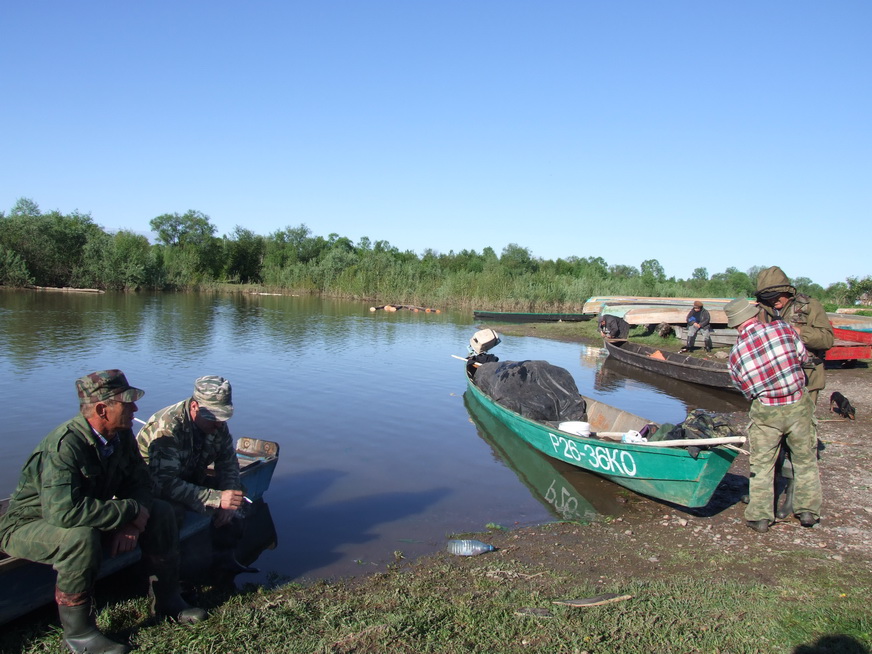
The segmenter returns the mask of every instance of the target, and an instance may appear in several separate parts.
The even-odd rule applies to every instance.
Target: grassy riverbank
[[[500,548],[495,552],[465,559],[441,553],[411,565],[401,561],[385,572],[345,582],[293,585],[267,591],[253,589],[230,597],[211,590],[200,599],[213,610],[210,621],[193,627],[147,623],[144,599],[123,601],[102,610],[101,625],[118,638],[128,637],[141,652],[787,652],[862,652],[872,636],[867,590],[872,580],[867,566],[829,558],[820,548],[798,546],[777,552],[761,543],[761,548],[730,547],[729,540],[707,549],[692,545],[693,528],[674,515],[666,521],[643,510],[637,517],[589,525],[557,524],[480,536]],[[43,622],[12,634],[5,630],[0,644],[4,652],[63,652],[57,632]],[[607,594],[631,597],[622,601],[579,609],[553,603]],[[824,636],[843,645],[844,649],[814,649]],[[658,535],[649,541],[640,537],[648,522],[658,525]]]

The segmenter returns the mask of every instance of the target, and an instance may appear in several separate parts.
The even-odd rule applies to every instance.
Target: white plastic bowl
[[[560,430],[578,436],[590,436],[590,426],[588,422],[574,421],[559,422],[558,429]]]

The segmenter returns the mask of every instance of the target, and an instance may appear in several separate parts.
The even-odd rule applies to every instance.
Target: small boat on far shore
[[[525,312],[509,312],[478,310],[473,310],[475,320],[489,322],[522,323],[551,322],[578,322],[590,320],[594,318],[596,314],[592,313],[547,313]]]
[[[650,308],[661,307],[665,309],[672,308],[684,311],[685,315],[692,308],[694,301],[702,301],[707,309],[717,308],[721,309],[734,298],[683,297],[656,297],[634,296],[595,296],[588,299],[583,306],[583,312],[601,313],[606,308],[615,309],[619,308],[642,307]]]
[[[682,306],[618,305],[618,306],[605,306],[602,313],[613,315],[623,318],[629,325],[657,325],[663,323],[674,325],[686,325],[687,315],[690,309]],[[727,321],[725,311],[720,308],[706,307],[709,312],[711,324],[715,326],[727,326]]]
[[[733,384],[725,361],[704,359],[685,354],[623,340],[604,340],[609,356],[625,363],[683,381],[735,392],[740,392]]]

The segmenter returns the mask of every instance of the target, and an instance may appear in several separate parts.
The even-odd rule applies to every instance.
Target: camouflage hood
[[[757,294],[764,292],[785,292],[792,296],[796,294],[796,288],[790,284],[790,280],[778,266],[773,266],[760,271],[757,277]]]

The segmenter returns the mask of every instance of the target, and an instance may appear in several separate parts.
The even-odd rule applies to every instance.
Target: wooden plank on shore
[[[587,300],[583,308],[583,313],[599,313],[606,306],[614,307],[620,305],[624,306],[639,305],[683,306],[689,309],[697,299],[703,302],[705,308],[716,307],[723,307],[734,298],[679,297],[668,297],[654,296],[650,297],[640,296],[593,296]]]
[[[632,308],[624,314],[623,318],[631,325],[656,324],[664,323],[673,324],[686,324],[688,308],[646,307]],[[709,309],[710,318],[712,325],[727,324],[726,313],[721,309],[714,309]]]
[[[843,314],[828,312],[827,316],[830,322],[834,327],[843,326],[853,326],[872,327],[872,317],[860,315]]]

